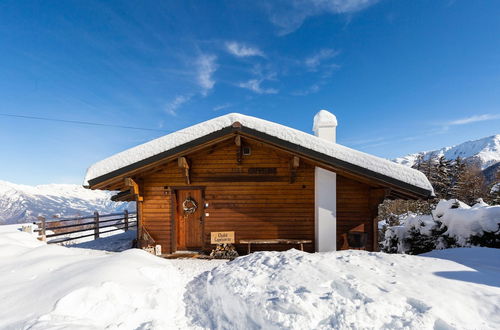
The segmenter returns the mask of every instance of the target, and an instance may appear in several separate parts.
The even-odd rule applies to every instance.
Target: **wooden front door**
[[[203,213],[204,205],[202,195],[202,190],[198,189],[181,189],[176,191],[176,201],[177,205],[176,214],[176,251],[193,250],[200,250],[203,246]]]

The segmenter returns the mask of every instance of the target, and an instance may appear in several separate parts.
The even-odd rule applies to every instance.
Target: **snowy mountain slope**
[[[500,162],[500,134],[495,135],[472,141],[468,141],[451,147],[444,147],[437,150],[420,152],[394,159],[395,162],[403,165],[412,166],[414,165],[419,155],[423,155],[424,159],[429,159],[429,157],[436,157],[445,156],[446,159],[452,160],[460,157],[468,162],[475,164],[483,170]]]
[[[0,181],[0,224],[10,224],[34,221],[39,214],[50,218],[55,215],[64,216],[73,216],[90,214],[96,211],[105,213],[109,213],[121,211],[127,208],[128,203],[120,202],[113,202],[109,199],[113,193],[104,191],[94,191],[86,189],[79,185],[61,184],[53,184],[33,186],[15,184],[4,181]]]

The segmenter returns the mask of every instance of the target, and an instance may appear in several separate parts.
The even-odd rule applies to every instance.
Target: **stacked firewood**
[[[210,254],[211,257],[218,259],[233,259],[239,256],[235,248],[232,244],[217,244]]]
[[[149,253],[154,255],[155,253],[155,247],[151,245],[146,245],[148,246],[143,246],[142,249],[143,250]]]

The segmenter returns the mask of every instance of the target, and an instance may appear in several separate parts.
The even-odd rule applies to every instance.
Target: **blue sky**
[[[58,183],[81,183],[86,169],[89,165],[110,155],[175,130],[230,112],[238,112],[278,122],[307,132],[311,131],[313,115],[320,109],[328,109],[339,117],[338,143],[383,157],[391,158],[422,150],[427,150],[500,133],[500,1],[370,0],[210,1],[0,1],[0,113],[33,116],[157,129],[152,131],[80,125],[0,116],[0,179],[25,184]]]

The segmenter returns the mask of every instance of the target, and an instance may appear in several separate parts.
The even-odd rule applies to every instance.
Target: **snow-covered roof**
[[[231,126],[234,122],[239,122],[242,126],[294,144],[356,166],[378,173],[382,175],[422,189],[433,192],[433,188],[424,174],[417,170],[395,163],[391,161],[362,152],[319,138],[315,136],[289,127],[265,120],[237,113],[231,113],[192,126],[175,132],[126,150],[100,161],[89,167],[85,176],[84,185],[89,185],[89,181],[144,160],[192,141]]]

